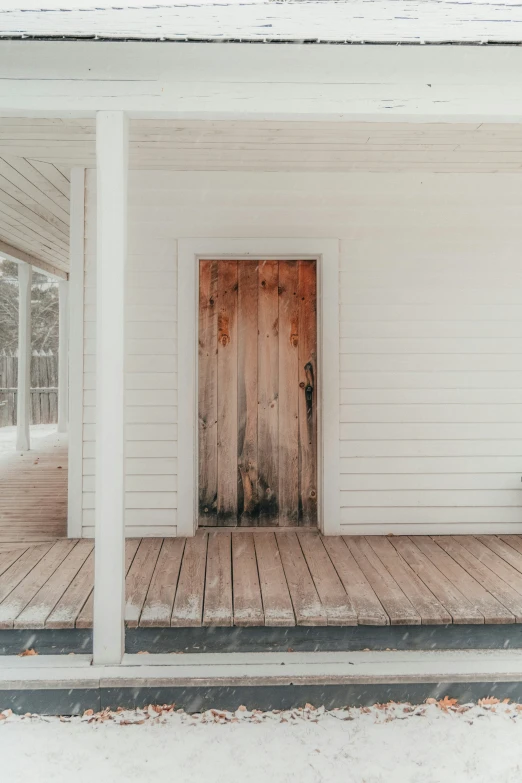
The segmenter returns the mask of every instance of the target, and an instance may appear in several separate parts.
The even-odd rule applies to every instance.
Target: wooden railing
[[[50,353],[34,353],[31,362],[31,423],[36,424],[56,423],[58,407],[58,357]],[[18,362],[16,354],[0,354],[0,427],[16,425]]]

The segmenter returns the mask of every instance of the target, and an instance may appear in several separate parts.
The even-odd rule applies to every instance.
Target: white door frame
[[[177,536],[193,536],[197,528],[198,468],[198,337],[199,259],[267,259],[286,260],[312,258],[317,261],[318,292],[317,297],[318,363],[318,488],[319,492],[318,521],[320,530],[326,535],[339,535],[340,529],[339,443],[339,239],[314,239],[204,238],[178,240],[178,489]]]

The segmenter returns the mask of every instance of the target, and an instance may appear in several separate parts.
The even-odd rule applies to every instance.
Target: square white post
[[[68,429],[68,353],[69,331],[69,286],[67,280],[60,280],[58,284],[59,288],[59,345],[58,368],[58,424],[57,429],[59,433],[65,433]]]
[[[97,112],[96,131],[97,173],[96,362],[96,409],[95,558],[93,645],[93,661],[98,664],[120,664],[124,651],[124,612],[125,594],[124,553],[125,539],[124,516],[125,498],[124,471],[124,295],[127,242],[127,204],[128,128],[125,113],[117,111]]]
[[[68,416],[68,537],[77,538],[82,535],[83,510],[82,506],[83,482],[83,411],[84,333],[83,323],[84,313],[84,269],[85,199],[85,169],[78,167],[72,167],[70,177],[70,265],[68,286],[69,290],[69,357],[68,380],[69,385]]]
[[[19,293],[19,323],[18,346],[18,372],[17,395],[17,430],[16,447],[18,451],[26,451],[30,449],[31,382],[31,357],[32,353],[31,334],[31,302],[32,268],[29,264],[19,262],[18,267]]]

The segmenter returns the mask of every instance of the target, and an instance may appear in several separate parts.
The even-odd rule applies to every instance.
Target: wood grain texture
[[[469,566],[465,560],[461,563],[446,552],[435,540],[428,536],[414,536],[415,544],[430,560],[463,594],[483,615],[486,624],[504,624],[514,622],[514,617],[475,577],[474,570],[468,570]]]
[[[238,524],[245,526],[256,525],[259,515],[258,492],[258,359],[257,355],[258,333],[258,261],[240,261],[238,265]]]
[[[389,625],[390,621],[378,598],[365,575],[360,568],[346,544],[341,537],[323,537],[323,544],[350,599],[357,616],[358,624],[365,625]]]
[[[177,588],[171,620],[171,625],[184,627],[201,626],[202,621],[203,601],[205,582],[206,557],[208,540],[208,533],[200,532],[192,538],[187,539],[184,551],[184,555]]]
[[[316,589],[327,616],[327,624],[340,626],[357,625],[357,615],[338,575],[336,570],[329,557],[320,536],[314,533],[302,531],[297,536]]]
[[[436,566],[431,560],[416,547],[414,538],[411,539],[405,536],[390,537],[391,543],[409,566],[426,585],[451,615],[454,624],[484,624],[484,617],[480,610],[465,597],[458,589]]]
[[[164,627],[169,625],[172,612],[185,543],[185,538],[171,538],[163,540],[161,548],[140,617],[139,623],[140,627]]]
[[[279,458],[278,453],[279,406],[278,401],[279,386],[278,377],[279,364],[278,355],[278,275],[279,261],[261,261],[259,265],[258,277],[259,283],[258,385],[258,473],[259,495],[259,525],[278,525]]]
[[[359,536],[343,537],[346,544],[381,602],[389,617],[391,625],[421,625],[421,618],[412,605],[410,601],[388,572],[364,537]]]
[[[279,366],[278,370],[279,384],[279,526],[296,526],[299,520],[299,329],[298,270],[297,261],[280,261],[279,266]]]
[[[76,620],[76,628],[92,628],[93,624],[94,606],[93,602],[94,596],[94,591],[91,592],[88,598],[80,612]],[[136,538],[132,538],[125,541],[125,576],[127,576],[132,563],[140,543],[142,539]]]
[[[88,556],[78,572],[71,582],[47,619],[45,625],[46,628],[74,628],[78,616],[93,589],[94,575],[94,552],[92,551]]]
[[[231,559],[231,533],[220,534],[212,531],[209,535],[208,545],[203,620],[203,625],[212,626],[233,626],[232,588]]]
[[[217,356],[218,290],[218,261],[202,260],[199,263],[199,325],[198,348],[198,443],[199,465],[199,525],[217,525],[217,440],[218,436],[217,393]]]
[[[475,537],[490,549],[495,552],[520,573],[522,573],[522,545],[519,551],[516,547],[516,541],[515,536],[506,536],[505,540],[501,537],[490,535],[479,535]]]
[[[238,336],[237,327],[238,277],[238,261],[220,261],[218,265],[218,338],[217,371],[217,398],[218,428],[217,451],[218,457],[217,474],[218,480],[217,503],[217,525],[233,526],[237,524],[237,476],[238,472],[237,387]]]
[[[93,541],[85,540],[74,542],[75,545],[54,573],[35,594],[25,608],[14,621],[14,627],[21,629],[37,629],[44,628],[46,620],[93,549]]]
[[[233,592],[234,626],[254,626],[264,625],[264,616],[259,577],[253,533],[240,532],[242,533],[232,535],[232,558]]]
[[[487,567],[466,547],[450,536],[438,536],[433,539],[457,562],[472,571],[487,591],[491,593],[514,617],[516,622],[522,622],[522,608],[520,602],[520,594],[494,572]]]
[[[296,625],[292,603],[280,554],[274,533],[254,533],[254,541],[258,567],[265,619],[265,625],[271,627],[290,627]]]
[[[299,454],[300,500],[301,506],[300,521],[301,525],[310,526],[317,524],[317,402],[318,398],[317,377],[317,346],[316,301],[317,297],[316,266],[315,261],[299,261],[299,381],[300,385],[299,406]]]
[[[74,541],[63,539],[57,541],[18,585],[4,600],[0,605],[0,628],[12,628],[14,621],[31,600],[37,591],[43,586],[56,570],[67,555],[75,545]]]
[[[322,605],[302,551],[296,533],[276,532],[276,538],[280,553],[296,618],[297,625],[305,625],[318,626],[327,624],[327,613]]]
[[[157,561],[162,543],[162,538],[144,538],[140,543],[126,578],[125,587],[126,596],[125,617],[126,622],[129,627],[137,627],[142,609]]]
[[[433,625],[447,624],[451,622],[451,617],[449,613],[407,563],[398,553],[387,538],[380,536],[368,536],[366,539],[384,566],[399,586],[407,596],[409,600],[420,616],[422,624]]]

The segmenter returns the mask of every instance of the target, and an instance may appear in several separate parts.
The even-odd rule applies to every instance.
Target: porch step
[[[234,710],[242,703],[250,709],[288,709],[310,703],[328,708],[365,705],[392,700],[419,703],[430,697],[441,698],[448,695],[462,702],[475,701],[488,695],[522,701],[522,651],[509,650],[487,651],[469,651],[318,653],[175,655],[146,656],[126,655],[121,666],[92,666],[89,656],[38,656],[5,658],[0,673],[0,706],[18,712],[40,712],[46,714],[80,714],[86,709],[143,707],[149,703],[173,703],[189,712],[213,708]]]

